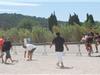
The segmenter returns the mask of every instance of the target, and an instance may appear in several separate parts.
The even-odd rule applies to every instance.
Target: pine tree
[[[95,22],[92,15],[90,13],[90,16],[87,12],[86,22],[85,20],[86,25],[91,26],[93,26]]]
[[[78,17],[78,14],[77,16],[75,12],[73,16],[71,16],[71,13],[69,17],[69,22],[68,23],[72,25],[76,24],[75,23],[80,25],[80,21]]]
[[[48,19],[49,26],[49,30],[52,32],[53,32],[52,28],[54,27],[52,26],[57,26],[58,25],[57,20],[55,13],[55,12],[52,14],[51,15]]]

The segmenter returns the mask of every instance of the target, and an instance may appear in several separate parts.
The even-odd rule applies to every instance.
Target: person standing
[[[11,57],[10,50],[12,46],[11,41],[9,39],[5,39],[5,41],[3,45],[3,50],[6,54],[5,60],[5,64],[7,64],[7,60],[10,59],[10,60],[13,64],[13,61]]]
[[[68,48],[66,43],[63,37],[61,37],[59,32],[57,33],[56,34],[57,37],[54,38],[50,46],[50,49],[54,43],[55,47],[55,51],[57,55],[58,60],[57,65],[58,67],[63,68],[64,66],[63,61],[62,57],[63,59],[63,53],[64,49],[63,45],[65,44],[65,45],[68,51],[70,49]],[[61,65],[61,66],[60,67],[60,65]]]
[[[93,38],[94,36],[90,34],[92,33],[88,33],[87,36],[85,44],[87,52],[88,52],[88,56],[91,56],[91,53],[93,53],[92,42],[93,44]]]
[[[100,43],[100,34],[99,33],[95,33],[95,38],[94,36],[95,44],[96,52],[94,53],[98,53],[99,51],[98,50],[98,46]]]
[[[2,60],[2,63],[4,63],[3,57],[4,53],[2,49],[4,42],[4,38],[3,35],[0,39],[0,54],[1,52],[0,56]]]

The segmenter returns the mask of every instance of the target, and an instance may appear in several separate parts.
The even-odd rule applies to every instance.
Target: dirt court
[[[87,52],[83,44],[82,46],[81,44],[80,48],[81,54],[80,56],[78,45],[76,44],[72,45],[68,45],[69,49],[69,51],[64,50],[64,63],[65,67],[62,69],[58,68],[56,65],[57,60],[56,55],[54,49],[54,45],[50,50],[49,45],[41,45],[37,46],[37,48],[33,55],[33,60],[31,61],[27,61],[23,58],[24,50],[22,47],[23,46],[14,46],[12,52],[11,50],[12,58],[16,61],[12,64],[2,64],[1,62],[1,58],[0,61],[0,74],[63,74],[72,75],[70,74],[77,75],[89,74],[92,75],[100,75],[100,53],[95,53],[92,54],[92,57],[88,57],[87,54]],[[93,44],[93,51],[95,52],[95,48]],[[100,45],[99,47],[99,52],[100,52]]]

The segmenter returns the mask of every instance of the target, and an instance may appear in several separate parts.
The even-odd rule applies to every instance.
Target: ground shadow
[[[16,60],[13,60],[13,62],[17,62],[16,63],[20,61]]]
[[[3,64],[10,65],[15,65],[15,63],[5,63]]]
[[[59,67],[56,69],[73,69],[73,67],[68,67],[64,66],[66,67]]]
[[[60,69],[73,69],[73,67],[63,67]]]
[[[29,61],[37,61],[37,59],[33,59],[31,60],[26,60]]]
[[[93,57],[100,57],[100,55],[95,55],[97,56],[90,56]]]

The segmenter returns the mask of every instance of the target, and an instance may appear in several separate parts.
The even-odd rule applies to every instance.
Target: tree
[[[95,22],[92,15],[90,13],[90,16],[87,12],[86,22],[85,20],[86,25],[90,27],[94,25],[95,23]]]
[[[48,19],[49,26],[49,30],[52,32],[53,32],[52,28],[54,27],[52,26],[57,26],[58,25],[56,15],[55,17],[55,12],[52,14],[51,15]]]
[[[26,18],[22,20],[21,20],[19,24],[18,28],[24,28],[29,30],[32,31],[32,27],[40,24],[36,21],[32,20],[28,18],[26,20]]]
[[[70,15],[72,14],[70,14],[68,23],[72,25],[77,24],[81,25],[80,24],[80,20],[79,22],[78,14],[77,16],[75,12],[73,16]]]

